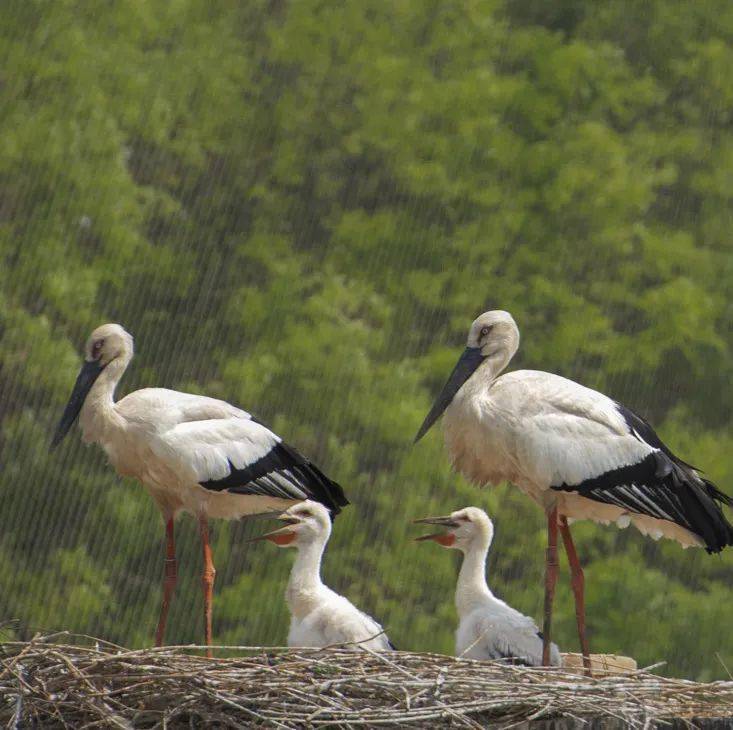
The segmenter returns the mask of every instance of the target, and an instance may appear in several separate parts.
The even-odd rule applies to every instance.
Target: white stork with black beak
[[[446,548],[461,550],[463,557],[455,594],[455,604],[460,619],[456,634],[455,656],[477,659],[509,659],[531,666],[542,665],[543,642],[542,636],[533,620],[494,596],[486,581],[486,558],[493,539],[494,529],[492,521],[484,511],[475,507],[466,507],[448,516],[418,519],[414,523],[444,526],[446,531],[419,537],[417,541],[431,540]],[[550,663],[554,666],[561,666],[561,656],[554,642],[551,646]]]
[[[301,500],[314,499],[326,505],[335,516],[348,503],[340,486],[329,479],[314,465],[248,413],[222,400],[160,388],[145,388],[132,393],[115,403],[114,392],[133,356],[133,337],[118,324],[106,324],[94,330],[85,346],[85,360],[51,444],[55,448],[79,417],[84,442],[98,442],[119,474],[138,479],[158,505],[166,527],[166,552],[163,597],[155,644],[162,645],[170,602],[175,588],[177,573],[174,537],[174,520],[179,513],[188,512],[198,519],[204,562],[203,577],[205,638],[207,646],[211,645],[213,588],[215,573],[209,541],[208,518],[238,519],[249,515],[280,511]]]
[[[591,666],[585,634],[584,579],[568,526],[568,519],[589,519],[606,524],[614,522],[621,528],[633,523],[641,532],[656,539],[663,536],[677,540],[682,546],[702,546],[711,554],[733,544],[733,527],[725,518],[720,505],[733,505],[733,500],[671,452],[642,417],[604,395],[565,378],[544,371],[520,370],[500,376],[519,347],[519,331],[510,313],[492,310],[479,316],[471,325],[465,350],[414,439],[418,441],[444,412],[443,428],[452,463],[467,479],[480,486],[510,481],[541,506],[547,514],[548,540],[545,587],[544,664],[549,662],[552,605],[557,574],[557,532],[559,527],[569,559],[580,640],[586,669]]]
[[[256,538],[251,541],[267,540],[280,547],[292,547],[297,549],[298,553],[292,568],[286,592],[286,600],[292,616],[287,646],[321,648],[336,644],[351,643],[376,651],[388,651],[394,648],[382,628],[373,618],[356,608],[348,599],[329,588],[322,581],[320,571],[323,554],[331,533],[331,522],[328,510],[318,502],[304,501],[291,507],[278,518],[286,525]]]

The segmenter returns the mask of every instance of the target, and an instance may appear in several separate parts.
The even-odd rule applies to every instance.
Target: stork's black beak
[[[439,525],[447,527],[456,528],[460,526],[460,523],[454,520],[449,516],[443,517],[429,517],[413,520],[413,524],[430,524]]]
[[[445,410],[461,387],[485,359],[479,347],[467,347],[462,354],[452,372],[425,419],[414,440],[414,444],[420,440]]]
[[[56,430],[51,443],[52,450],[58,445],[68,432],[77,418],[89,391],[104,368],[98,361],[85,361],[78,375],[68,402]]]

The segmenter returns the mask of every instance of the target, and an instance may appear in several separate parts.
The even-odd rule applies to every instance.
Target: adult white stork
[[[459,618],[455,648],[456,656],[478,659],[511,659],[530,666],[542,665],[543,640],[535,621],[494,596],[487,583],[485,563],[494,535],[493,523],[484,511],[475,507],[466,507],[447,516],[417,519],[416,523],[440,525],[449,528],[447,531],[418,537],[417,541],[431,540],[446,548],[461,550],[463,557],[455,594],[455,603]],[[550,664],[560,667],[561,659],[557,645],[551,643]]]
[[[211,646],[212,601],[215,572],[209,541],[208,518],[238,519],[252,514],[280,511],[295,502],[311,498],[327,504],[334,515],[348,503],[340,486],[329,479],[314,465],[248,413],[222,400],[160,388],[145,388],[132,393],[115,403],[114,391],[133,356],[133,337],[118,324],[106,324],[94,330],[85,346],[85,359],[51,445],[55,448],[79,416],[84,441],[100,443],[118,474],[138,478],[161,510],[166,529],[166,552],[163,597],[155,643],[162,646],[169,607],[177,580],[174,534],[174,520],[181,511],[197,517],[203,550],[203,576],[205,640]]]
[[[733,528],[722,513],[721,504],[731,505],[733,500],[671,452],[642,417],[604,395],[562,377],[542,371],[518,370],[499,377],[519,347],[519,331],[510,313],[492,310],[479,316],[471,325],[465,350],[414,439],[419,440],[442,413],[445,438],[454,467],[477,486],[510,481],[546,510],[548,533],[545,586],[544,663],[549,661],[552,604],[557,574],[557,530],[559,525],[570,564],[579,636],[586,669],[591,665],[585,636],[584,579],[568,526],[568,519],[590,519],[606,524],[614,522],[621,528],[633,523],[640,531],[657,539],[662,536],[677,540],[683,547],[699,545],[712,554],[733,543]]]
[[[328,588],[322,581],[320,571],[322,556],[331,533],[331,522],[328,510],[322,505],[313,501],[305,501],[291,507],[279,517],[285,526],[256,538],[251,541],[268,540],[281,547],[296,547],[298,553],[292,568],[286,591],[286,599],[291,615],[291,623],[287,642],[290,647],[323,647],[335,644],[352,643],[377,651],[388,651],[394,648],[380,625],[372,618],[358,609],[345,597]]]

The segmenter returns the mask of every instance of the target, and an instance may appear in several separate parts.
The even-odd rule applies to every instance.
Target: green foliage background
[[[157,384],[226,398],[258,414],[343,484],[354,505],[338,520],[324,568],[327,581],[383,621],[398,647],[451,652],[455,555],[415,543],[409,519],[474,503],[488,508],[498,525],[488,573],[496,593],[539,618],[544,537],[540,510],[507,487],[479,493],[450,472],[437,429],[415,448],[410,442],[435,393],[455,361],[471,319],[487,308],[508,308],[519,322],[524,340],[515,365],[550,370],[599,388],[649,416],[674,449],[732,492],[733,318],[733,5],[727,0],[608,0],[486,0],[261,0],[87,1],[4,0],[0,22],[0,619],[19,619],[14,632],[25,637],[40,629],[70,629],[137,646],[151,643],[160,597],[162,530],[155,508],[138,484],[117,479],[97,448],[83,449],[77,433],[51,455],[47,445],[79,364],[79,351],[91,328],[106,321],[121,321],[136,337],[137,355],[121,391]],[[593,650],[629,653],[643,665],[667,659],[666,672],[704,679],[727,676],[722,662],[733,668],[733,551],[714,557],[611,528],[581,524],[575,530],[586,568]],[[263,524],[216,524],[215,636],[223,643],[283,644],[287,619],[282,594],[292,555],[244,541]],[[178,529],[181,579],[168,631],[171,642],[200,641],[199,550],[190,517]],[[564,580],[558,598],[557,638],[564,650],[576,648],[571,594]]]

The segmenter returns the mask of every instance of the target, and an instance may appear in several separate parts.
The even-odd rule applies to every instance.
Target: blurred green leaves
[[[2,10],[0,53],[0,620],[19,618],[18,634],[67,627],[135,645],[151,642],[162,573],[162,527],[140,485],[118,481],[97,450],[81,449],[75,436],[49,456],[47,442],[72,383],[84,337],[102,321],[119,320],[135,335],[138,354],[121,390],[159,384],[227,398],[260,415],[343,484],[354,505],[339,520],[323,568],[328,581],[380,618],[399,647],[451,651],[455,555],[414,543],[410,519],[473,503],[490,508],[498,528],[489,568],[493,589],[518,608],[539,617],[544,536],[540,511],[508,487],[480,493],[451,473],[437,431],[413,449],[411,441],[435,391],[449,373],[471,320],[487,307],[512,310],[523,333],[517,366],[552,370],[603,390],[651,417],[671,446],[729,492],[733,471],[731,424],[733,254],[730,180],[733,14],[727,2],[579,3],[348,0],[338,6],[301,2],[52,3],[10,0]],[[714,652],[733,662],[718,627],[730,623],[731,555],[711,557],[608,528],[579,524],[575,529],[586,562],[593,648],[634,654],[642,665],[667,658],[669,672],[705,678],[725,676]],[[287,620],[282,597],[290,557],[265,545],[244,546],[255,525],[215,525],[217,576],[216,634],[222,641],[282,644]],[[199,549],[190,520],[179,521],[180,582],[171,617],[170,640],[200,640]],[[569,650],[576,645],[570,590],[558,591],[558,641]]]

